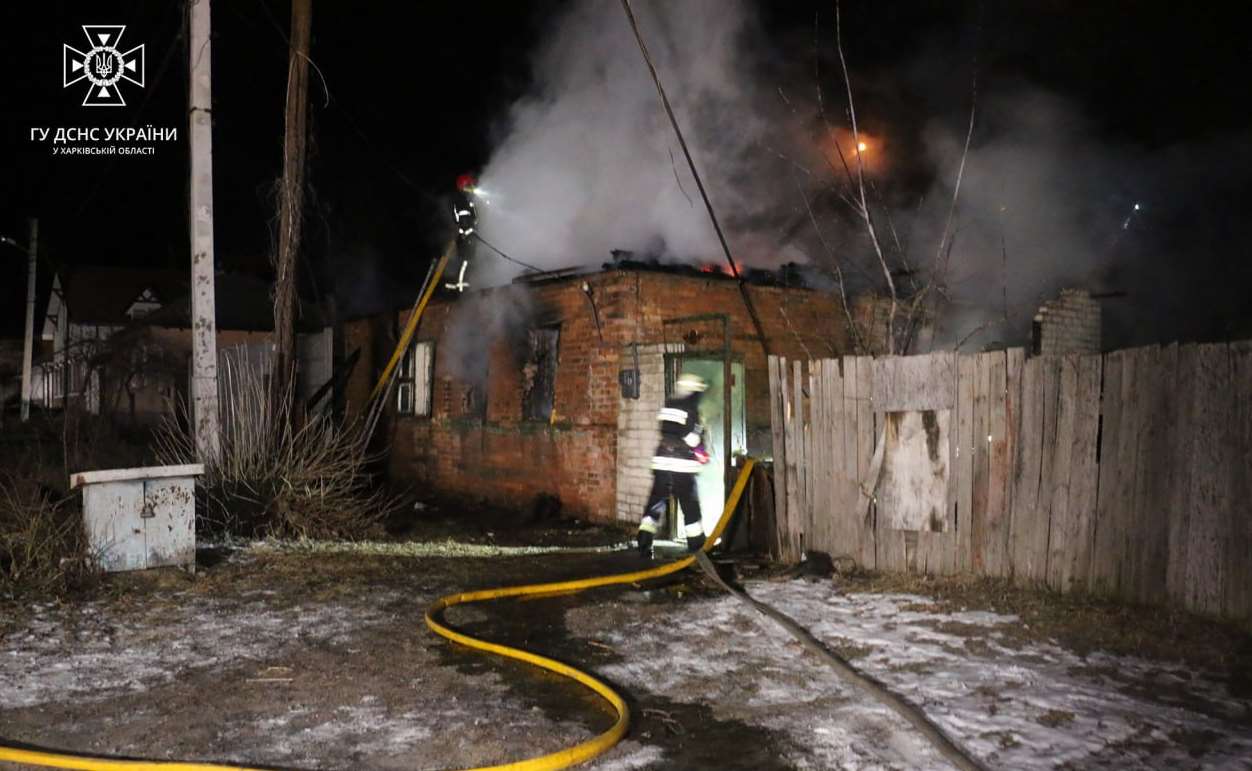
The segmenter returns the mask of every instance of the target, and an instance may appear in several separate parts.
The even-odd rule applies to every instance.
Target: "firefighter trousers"
[[[689,541],[704,536],[699,500],[696,487],[696,475],[692,473],[656,470],[653,475],[653,484],[640,526],[640,532],[654,535],[665,518],[668,498],[672,495],[676,498],[683,514],[684,524],[683,534]]]

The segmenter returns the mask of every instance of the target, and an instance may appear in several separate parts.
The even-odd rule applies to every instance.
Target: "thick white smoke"
[[[1223,178],[1218,162],[1197,165],[1197,148],[1188,148],[1185,160],[1108,143],[1075,105],[1017,79],[981,83],[978,120],[961,190],[949,273],[941,277],[944,301],[935,328],[922,347],[948,348],[965,338],[967,351],[988,343],[1023,344],[1037,306],[1065,286],[1127,291],[1134,301],[1106,306],[1108,344],[1169,335],[1167,324],[1146,325],[1143,308],[1164,307],[1180,279],[1195,282],[1173,252],[1201,247],[1156,243],[1165,208],[1178,209],[1187,189]],[[534,61],[532,89],[509,109],[481,182],[491,201],[479,210],[482,236],[509,255],[543,269],[603,264],[616,248],[669,261],[720,263],[720,246],[618,0],[583,0],[554,22]],[[759,268],[804,261],[827,271],[839,262],[850,294],[884,290],[882,272],[863,228],[846,203],[848,184],[836,158],[824,158],[837,141],[848,153],[846,106],[830,29],[820,30],[825,116],[818,111],[812,49],[800,37],[768,39],[746,0],[633,0],[639,23],[737,260]],[[860,69],[852,45],[849,60],[862,128],[870,126],[871,202],[892,268],[911,267],[921,283],[929,282],[965,135],[968,101],[968,50],[911,55],[885,70]],[[479,245],[471,284],[480,288],[504,282],[522,271]],[[1221,162],[1248,167],[1245,145],[1226,143]]]
[[[1121,197],[1118,190],[1133,186],[1129,170],[1132,165],[1125,154],[1099,141],[1073,105],[1037,89],[1024,88],[1007,95],[990,97],[981,106],[985,126],[968,157],[960,198],[949,272],[944,278],[948,303],[936,329],[935,346],[946,347],[967,338],[966,351],[991,342],[1021,342],[1039,305],[1067,285],[1098,291],[1104,288],[1102,275],[1121,254],[1115,247],[1134,200]],[[933,168],[947,171],[932,189],[917,232],[927,236],[918,243],[919,258],[931,261],[951,197],[952,178],[959,165],[964,138],[957,125],[930,125],[924,137],[927,154]]]
[[[714,262],[722,259],[716,237],[618,0],[591,0],[574,4],[557,23],[534,63],[534,90],[511,107],[504,132],[479,180],[492,201],[480,213],[483,237],[510,255],[544,269],[606,263],[615,248],[671,260]],[[779,206],[780,164],[764,150],[792,130],[776,93],[765,85],[768,62],[757,21],[740,0],[685,0],[681,2],[637,2],[635,6],[641,29],[735,253],[748,264],[773,264],[803,258],[798,253],[782,254],[772,235]],[[519,269],[483,254],[478,261],[496,269],[488,284],[517,273]]]

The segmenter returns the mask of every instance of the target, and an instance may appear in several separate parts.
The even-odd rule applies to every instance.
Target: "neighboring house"
[[[565,513],[598,520],[639,520],[651,482],[650,459],[658,439],[657,412],[679,370],[694,370],[711,382],[701,410],[714,460],[698,480],[705,518],[717,518],[736,455],[772,456],[768,361],[736,282],[719,273],[623,262],[596,272],[564,271],[527,276],[506,287],[458,295],[445,292],[431,302],[403,361],[390,400],[391,470],[397,481],[412,481],[431,494],[522,507],[559,503]],[[777,278],[756,273],[747,287],[764,330],[770,352],[796,359],[839,355],[850,351],[845,316],[834,293],[777,285]],[[409,313],[403,311],[344,324],[344,350],[360,350],[362,359],[346,387],[349,413],[359,412]]]
[[[190,366],[191,334],[187,275],[180,271],[87,267],[54,276],[45,314],[37,324],[39,349],[32,379],[32,403],[48,408],[61,408],[73,403],[89,412],[125,415],[135,420],[151,420],[172,411],[178,400],[186,397]],[[254,360],[268,361],[272,345],[272,307],[268,282],[253,277],[220,273],[216,278],[217,344],[220,358],[242,350]],[[315,307],[303,305],[298,323],[300,358],[301,394],[309,394],[330,377],[330,330]]]
[[[15,403],[20,400],[21,384],[21,374],[23,354],[23,341],[21,337],[0,336],[0,421],[3,421],[4,410],[11,401]]]

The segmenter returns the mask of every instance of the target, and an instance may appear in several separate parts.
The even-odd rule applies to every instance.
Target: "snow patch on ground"
[[[793,617],[832,649],[852,652],[854,665],[913,702],[979,760],[992,767],[1022,769],[1105,766],[1122,767],[1252,769],[1252,703],[1231,697],[1222,683],[1179,666],[1099,653],[1082,657],[1051,643],[1024,644],[1006,634],[1018,618],[986,612],[931,613],[927,598],[906,595],[840,594],[830,584],[750,582],[748,593]],[[777,625],[730,596],[684,604],[665,624],[629,623],[600,635],[628,659],[603,669],[607,677],[676,701],[709,705],[717,716],[771,729],[789,737],[794,748],[786,759],[797,768],[945,768],[948,764],[904,721],[878,703],[867,703]]]
[[[278,609],[266,607],[263,591],[256,598],[243,604],[182,595],[178,605],[166,605],[157,619],[150,613],[138,619],[95,602],[67,608],[37,607],[25,627],[7,636],[0,654],[0,708],[20,708],[69,699],[102,699],[124,691],[139,692],[191,670],[232,665],[244,661],[261,661],[294,642],[343,645],[362,628],[385,622],[391,617],[382,609],[399,594],[380,592],[370,604],[313,603]]]

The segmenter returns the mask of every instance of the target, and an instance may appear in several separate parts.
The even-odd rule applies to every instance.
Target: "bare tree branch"
[[[836,44],[848,100],[848,111],[852,130],[854,147],[858,148],[856,157],[857,163],[856,189],[859,196],[859,213],[864,221],[873,247],[883,272],[884,278],[890,294],[891,304],[888,322],[887,354],[895,354],[894,325],[898,301],[895,283],[885,259],[867,203],[865,186],[863,154],[859,151],[860,139],[852,90],[841,37],[841,14],[839,0],[836,0]]]

